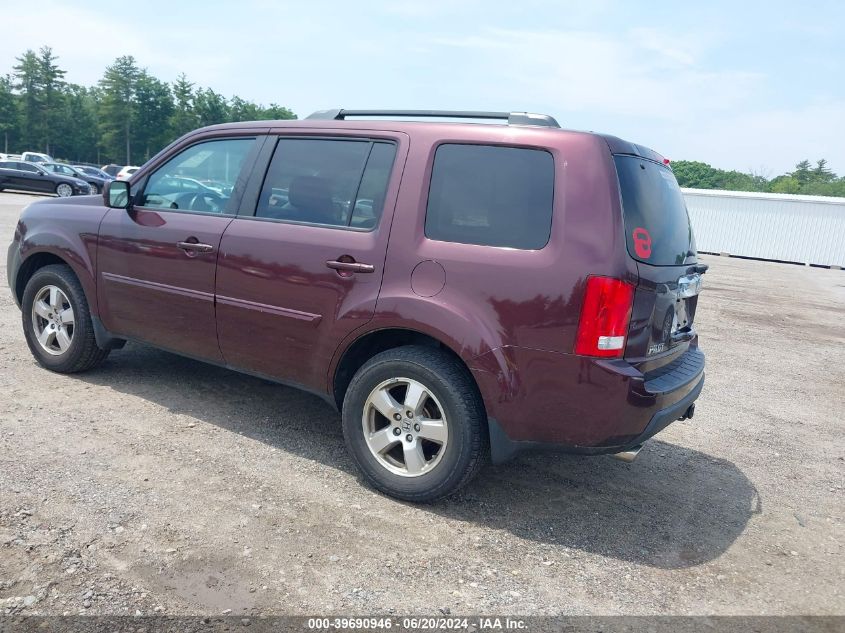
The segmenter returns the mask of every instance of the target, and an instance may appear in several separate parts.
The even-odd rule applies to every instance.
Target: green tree
[[[13,68],[16,83],[14,87],[18,90],[21,97],[20,102],[20,120],[21,124],[20,133],[21,141],[26,148],[32,148],[36,146],[38,133],[38,117],[42,101],[40,86],[40,62],[35,52],[29,49],[20,57],[16,58],[17,63]]]
[[[783,175],[777,177],[770,182],[769,191],[775,193],[782,193],[797,194],[801,192],[802,184],[800,180],[793,175]]]
[[[57,158],[62,157],[77,162],[93,160],[97,153],[97,144],[98,140],[96,112],[97,105],[91,90],[76,84],[67,84],[63,90],[61,104],[63,109],[57,115],[57,120],[55,125],[53,147]]]
[[[134,162],[138,164],[143,163],[164,146],[172,139],[169,128],[169,123],[174,110],[172,93],[168,84],[150,75],[147,71],[143,70],[139,75],[136,85],[135,104],[135,144],[136,150],[133,155]]]
[[[17,59],[11,75],[0,78],[0,148],[6,151],[44,150],[59,158],[98,163],[113,161],[136,163],[144,161],[175,137],[200,126],[232,121],[276,119],[293,119],[297,116],[287,108],[274,103],[266,107],[234,95],[229,101],[210,88],[196,89],[183,73],[172,86],[141,70],[132,56],[118,57],[106,70],[97,85],[89,87],[65,83],[65,74],[51,48],[44,45],[36,52],[28,50]]]
[[[261,108],[259,114],[259,120],[267,119],[268,120],[292,120],[297,118],[293,112],[287,108],[272,103],[266,108]]]
[[[227,122],[229,119],[230,113],[228,105],[225,98],[209,88],[197,90],[193,99],[194,109],[197,125],[201,127]]]
[[[16,95],[13,92],[13,81],[11,75],[0,77],[0,135],[2,135],[3,147],[3,152],[8,153],[10,138],[14,141],[19,125],[19,118]]]
[[[766,183],[761,183],[750,174],[736,171],[731,171],[727,172],[723,172],[717,188],[721,189],[737,191],[764,191]]]
[[[794,172],[787,174],[796,180],[801,185],[805,185],[812,179],[810,160],[804,160],[796,164]]]
[[[50,47],[44,46],[39,50],[38,65],[38,78],[41,95],[41,102],[38,114],[38,123],[40,140],[45,152],[50,154],[52,134],[61,114],[65,71],[59,68],[56,57]]]
[[[131,164],[131,148],[136,86],[140,72],[134,58],[130,56],[121,56],[116,59],[113,64],[107,67],[104,75],[99,83],[102,94],[100,102],[99,123],[102,140],[107,156],[111,159],[117,159],[121,155],[125,156],[126,164]]]
[[[259,108],[254,103],[246,101],[238,96],[233,96],[229,103],[230,107],[230,121],[234,122],[260,120]]]
[[[817,160],[816,167],[811,170],[811,180],[816,182],[829,183],[836,179],[836,175],[828,168],[826,159]]]
[[[193,83],[189,82],[183,72],[173,84],[174,108],[173,114],[170,118],[170,126],[173,137],[179,137],[197,127],[197,119],[194,111],[193,96]]]
[[[703,189],[713,189],[718,188],[720,179],[720,171],[705,163],[697,161],[688,161],[678,160],[671,163],[672,169],[680,186],[683,187]]]

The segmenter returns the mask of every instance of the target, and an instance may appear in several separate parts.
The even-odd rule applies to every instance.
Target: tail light
[[[634,287],[624,281],[610,277],[590,276],[587,281],[575,345],[575,353],[579,355],[610,358],[621,357],[624,351],[632,308]]]

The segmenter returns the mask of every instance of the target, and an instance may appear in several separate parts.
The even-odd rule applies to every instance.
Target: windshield
[[[644,263],[655,265],[681,265],[696,261],[696,246],[684,199],[673,173],[668,167],[636,156],[616,155],[614,157],[620,186],[628,251],[633,258]]]

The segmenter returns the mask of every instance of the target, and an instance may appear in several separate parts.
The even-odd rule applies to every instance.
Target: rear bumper
[[[512,368],[523,368],[509,384],[500,380],[493,383],[486,372],[473,371],[479,383],[487,408],[493,462],[501,462],[524,450],[549,449],[582,454],[604,454],[621,452],[640,444],[663,429],[675,420],[690,417],[692,405],[701,393],[704,383],[704,357],[695,339],[683,354],[667,365],[644,374],[625,360],[604,361],[563,354],[541,353],[531,350],[528,358],[514,354]],[[502,390],[511,385],[512,391]],[[520,361],[532,361],[522,365]]]
[[[500,463],[508,461],[518,454],[527,451],[557,450],[561,452],[590,455],[613,454],[629,450],[640,445],[664,429],[674,421],[691,418],[694,408],[694,403],[700,394],[704,384],[704,375],[702,374],[692,390],[678,402],[654,414],[643,432],[621,445],[606,445],[593,447],[581,446],[568,446],[545,442],[525,441],[513,441],[494,418],[488,418],[491,448],[492,463]]]

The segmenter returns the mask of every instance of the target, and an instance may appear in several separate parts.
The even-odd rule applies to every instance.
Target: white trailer
[[[823,266],[845,267],[845,198],[817,196],[693,189],[683,188],[683,192],[695,234],[697,249],[701,252]]]

